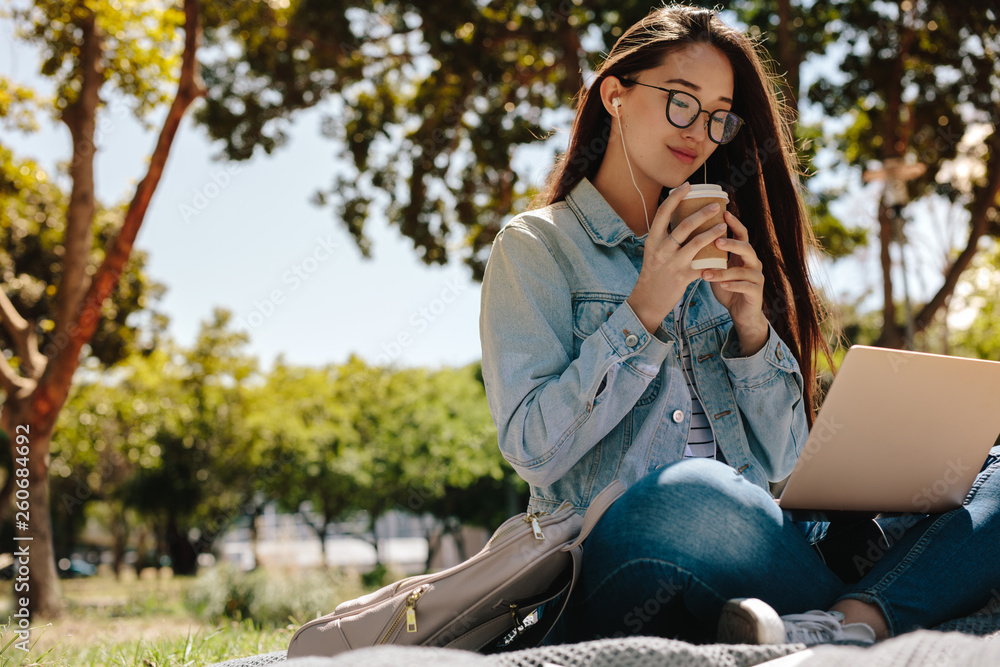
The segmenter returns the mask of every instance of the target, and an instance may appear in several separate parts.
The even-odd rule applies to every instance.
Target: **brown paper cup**
[[[689,193],[679,204],[671,217],[669,224],[670,232],[682,221],[705,206],[715,203],[719,203],[720,211],[689,235],[689,239],[724,221],[724,215],[728,202],[728,195],[718,185],[692,185]],[[713,243],[697,253],[690,267],[695,270],[716,269],[720,270],[728,268],[728,252],[719,248]]]

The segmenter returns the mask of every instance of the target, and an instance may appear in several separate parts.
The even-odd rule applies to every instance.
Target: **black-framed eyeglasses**
[[[709,119],[708,126],[708,136],[710,140],[718,144],[726,144],[734,138],[744,121],[738,116],[730,111],[722,110],[717,110],[711,113],[702,109],[700,102],[697,97],[687,92],[673,89],[668,89],[635,81],[622,79],[622,83],[626,85],[635,84],[659,90],[669,94],[665,111],[667,119],[673,126],[683,129],[692,125],[701,113],[707,114]]]

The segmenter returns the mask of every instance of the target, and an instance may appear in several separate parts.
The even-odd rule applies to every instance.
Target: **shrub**
[[[186,605],[203,619],[214,622],[224,619],[251,620],[259,627],[280,627],[289,623],[298,624],[330,612],[341,602],[362,595],[365,591],[357,578],[336,570],[325,571],[319,570],[282,571],[260,569],[248,572],[242,572],[223,564],[208,571],[191,586],[186,597]]]

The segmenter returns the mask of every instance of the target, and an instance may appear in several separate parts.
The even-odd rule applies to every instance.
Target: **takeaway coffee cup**
[[[674,211],[669,224],[669,230],[672,231],[681,221],[702,208],[713,203],[719,204],[719,211],[689,235],[689,239],[724,221],[724,216],[729,200],[728,195],[720,186],[712,184],[691,185],[688,193]],[[690,267],[695,270],[716,269],[726,269],[728,265],[728,252],[717,247],[714,242],[697,253]]]

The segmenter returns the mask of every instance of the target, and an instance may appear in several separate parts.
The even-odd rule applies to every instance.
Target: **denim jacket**
[[[694,384],[726,461],[749,481],[764,488],[790,474],[807,436],[800,369],[786,344],[770,328],[767,344],[751,357],[738,357],[738,343],[728,311],[715,299],[709,284],[699,279],[686,288],[679,322],[669,313],[653,336],[649,334],[625,300],[637,281],[644,246],[588,180],[583,180],[562,202],[515,216],[495,238],[483,281],[480,323],[485,387],[502,454],[531,487],[530,511],[550,511],[567,499],[582,513],[597,493],[617,478],[628,487],[650,472],[684,456],[692,403],[681,365],[679,344],[690,346]]]

